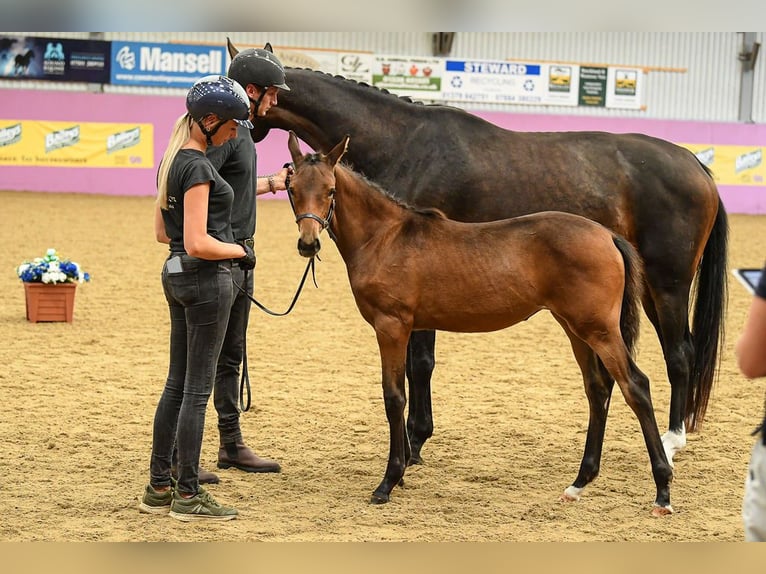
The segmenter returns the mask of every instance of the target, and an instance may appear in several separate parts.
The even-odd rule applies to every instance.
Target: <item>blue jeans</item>
[[[183,254],[180,259],[183,267],[181,272],[169,273],[166,260],[162,273],[162,282],[170,313],[170,360],[167,380],[155,414],[153,429],[153,442],[150,466],[150,483],[156,487],[170,485],[170,470],[174,443],[177,447],[178,490],[195,495],[199,490],[198,471],[207,404],[215,382],[216,366],[226,332],[233,295],[231,261],[206,261]]]
[[[229,443],[243,443],[239,421],[240,416],[239,403],[239,391],[240,365],[243,359],[244,333],[249,321],[251,300],[234,285],[233,290],[233,301],[228,325],[218,363],[214,391],[214,403],[218,416],[218,427],[221,445]],[[232,279],[252,295],[254,271],[250,269],[246,286],[244,279],[244,271],[235,264],[232,268]]]

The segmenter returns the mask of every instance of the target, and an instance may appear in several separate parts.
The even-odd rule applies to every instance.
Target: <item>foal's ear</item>
[[[229,38],[228,36],[227,39],[227,47],[229,54],[232,59],[239,53],[239,51],[232,43]]]
[[[343,140],[339,143],[325,156],[327,163],[329,163],[331,167],[334,167],[347,150],[348,144],[350,137],[349,135],[346,135]]]
[[[294,165],[297,166],[300,161],[302,161],[303,157],[296,134],[290,129],[288,139],[288,148],[290,152]]]

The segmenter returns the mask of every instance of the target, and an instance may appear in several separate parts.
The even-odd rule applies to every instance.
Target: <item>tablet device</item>
[[[754,268],[750,269],[743,268],[739,269],[733,269],[732,272],[747,290],[750,294],[754,294],[761,277],[762,269],[760,268],[756,269]]]

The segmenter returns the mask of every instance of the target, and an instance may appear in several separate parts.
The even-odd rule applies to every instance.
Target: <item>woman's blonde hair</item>
[[[192,119],[188,114],[184,114],[176,121],[172,131],[169,143],[166,149],[160,164],[157,183],[158,190],[157,201],[162,209],[167,210],[168,206],[167,199],[167,187],[169,171],[175,157],[181,148],[189,139],[191,135],[191,125]]]

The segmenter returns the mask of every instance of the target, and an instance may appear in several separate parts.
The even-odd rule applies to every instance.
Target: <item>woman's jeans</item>
[[[218,261],[203,260],[184,254],[171,253],[163,268],[162,282],[170,313],[170,357],[167,381],[155,414],[153,430],[153,442],[150,469],[150,482],[155,487],[171,485],[170,470],[174,443],[178,449],[177,462],[178,490],[195,495],[199,490],[198,471],[207,404],[214,385],[217,363],[226,331],[233,295],[233,290],[230,260]],[[182,270],[178,269],[171,260],[180,256]]]

